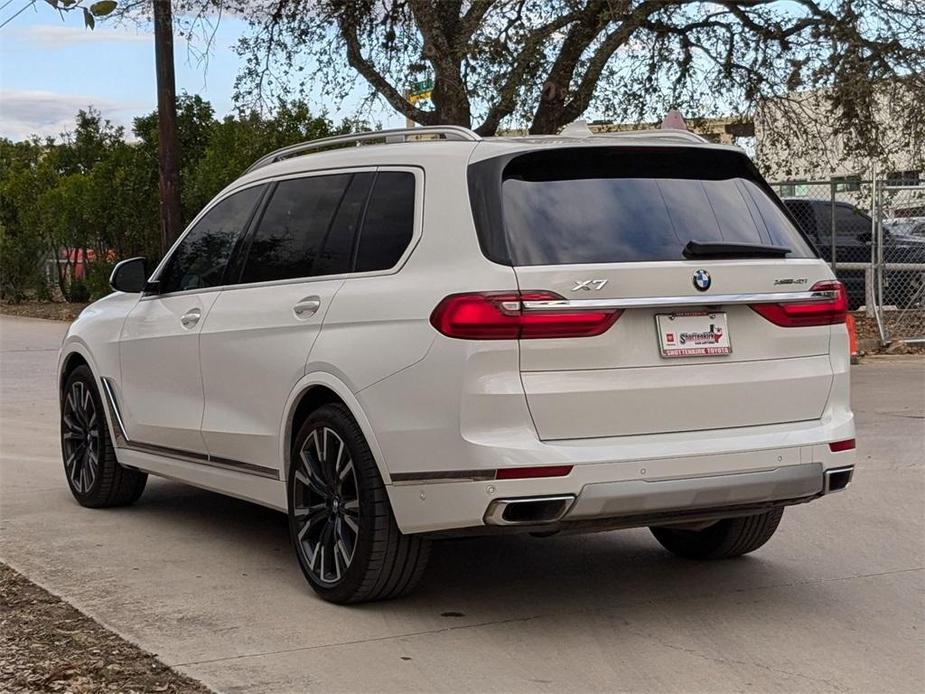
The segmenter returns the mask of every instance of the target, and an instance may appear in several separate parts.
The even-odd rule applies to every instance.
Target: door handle
[[[183,315],[180,319],[181,325],[186,329],[191,329],[197,324],[201,317],[201,310],[198,308],[193,308]]]
[[[307,319],[316,313],[322,304],[319,296],[311,296],[301,299],[293,308],[293,312],[298,319],[303,320]]]

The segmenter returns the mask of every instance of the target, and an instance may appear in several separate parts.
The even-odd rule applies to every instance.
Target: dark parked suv
[[[871,259],[872,218],[847,202],[836,202],[834,208],[836,260],[836,275],[846,287],[851,310],[865,304],[865,274],[863,270],[850,270],[837,266],[844,263],[869,263]],[[832,202],[827,199],[786,198],[782,200],[825,260],[832,263]],[[894,270],[884,274],[884,303],[905,308],[921,300],[922,272]],[[925,263],[925,239],[891,233],[884,229],[883,259],[886,263],[901,264]]]

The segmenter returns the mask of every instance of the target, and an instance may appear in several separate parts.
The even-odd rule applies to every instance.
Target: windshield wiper
[[[711,242],[703,243],[691,240],[686,245],[683,250],[684,258],[779,258],[784,257],[791,252],[790,248],[772,245],[720,242]]]

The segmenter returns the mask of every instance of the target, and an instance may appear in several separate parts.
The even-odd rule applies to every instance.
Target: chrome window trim
[[[616,298],[610,299],[568,299],[545,301],[522,301],[524,311],[577,310],[651,308],[660,308],[698,306],[734,305],[764,303],[781,303],[827,301],[834,298],[834,292],[826,291],[807,291],[799,292],[726,294],[720,295]]]

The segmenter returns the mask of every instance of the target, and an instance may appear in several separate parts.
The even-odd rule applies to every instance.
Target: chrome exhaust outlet
[[[486,525],[512,526],[517,525],[533,525],[551,523],[559,520],[569,511],[575,500],[575,495],[559,495],[553,496],[513,499],[499,499],[492,502],[485,513],[484,520]]]
[[[824,482],[823,493],[828,494],[844,490],[850,483],[852,479],[854,470],[854,466],[847,466],[843,467],[829,469],[824,472]]]

